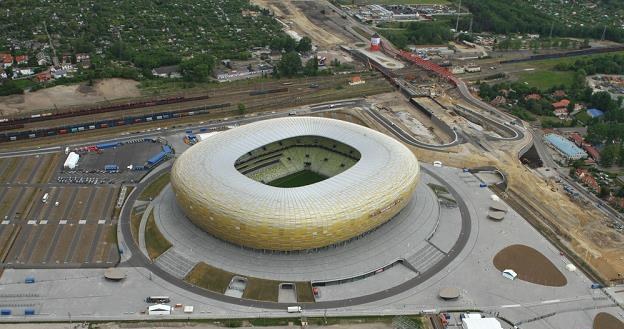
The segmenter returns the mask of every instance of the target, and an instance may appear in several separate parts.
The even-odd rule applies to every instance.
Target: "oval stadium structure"
[[[290,117],[260,121],[220,133],[194,145],[175,161],[171,174],[171,181],[179,206],[194,224],[218,238],[249,248],[283,251],[290,251],[319,248],[349,240],[376,228],[396,215],[410,200],[419,178],[419,165],[413,153],[401,143],[379,132],[354,124],[332,119],[309,117]]]

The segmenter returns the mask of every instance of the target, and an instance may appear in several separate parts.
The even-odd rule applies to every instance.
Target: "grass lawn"
[[[521,83],[526,83],[528,86],[535,87],[541,90],[545,90],[553,87],[562,85],[566,86],[570,86],[572,83],[574,75],[574,72],[570,71],[529,71],[520,73],[518,81]]]
[[[279,281],[268,280],[250,277],[248,277],[248,282],[242,297],[248,299],[277,302],[278,298]]]
[[[275,180],[268,183],[268,185],[277,187],[286,188],[299,187],[308,185],[322,181],[328,178],[312,171],[307,170],[303,170],[295,173]]]
[[[155,223],[155,221],[153,213],[150,213],[148,220],[146,224],[145,233],[145,242],[149,257],[153,260],[159,256],[173,245],[167,240],[165,238],[159,230]]]
[[[234,274],[211,266],[205,263],[201,262],[194,267],[184,280],[194,285],[214,292],[215,292],[224,294]]]
[[[133,209],[131,212],[130,220],[131,222],[131,233],[134,240],[138,243],[138,234],[140,226],[141,219],[142,217],[142,213],[138,213]]]
[[[315,301],[312,290],[311,282],[307,281],[309,282],[296,282],[295,285],[297,297],[297,301],[300,302],[315,302]]]
[[[168,172],[159,177],[144,189],[139,197],[139,200],[149,201],[158,195],[170,181],[170,173]]]

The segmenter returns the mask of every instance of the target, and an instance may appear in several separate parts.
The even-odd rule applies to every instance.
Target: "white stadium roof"
[[[337,120],[312,117],[290,117],[260,121],[215,135],[184,152],[177,160],[172,171],[172,182],[180,203],[189,217],[205,229],[211,232],[211,223],[207,220],[214,215],[231,218],[235,221],[217,225],[223,230],[242,230],[241,226],[236,226],[236,221],[247,228],[259,227],[269,230],[273,227],[284,230],[300,230],[311,227],[319,228],[308,233],[331,235],[336,232],[326,232],[327,228],[346,225],[356,236],[360,227],[354,222],[376,212],[388,210],[396,200],[406,201],[413,191],[419,176],[419,165],[413,153],[401,143],[379,132],[358,125]],[[361,152],[360,160],[347,170],[327,179],[310,185],[292,188],[282,188],[266,185],[247,177],[237,170],[234,165],[238,158],[251,151],[271,143],[299,136],[317,136],[332,139],[347,145]],[[251,243],[247,246],[263,249],[260,245]],[[208,214],[198,208],[210,209]],[[334,234],[334,238],[338,239],[340,234]]]

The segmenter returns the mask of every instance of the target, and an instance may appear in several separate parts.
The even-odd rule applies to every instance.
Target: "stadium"
[[[194,224],[215,237],[247,248],[281,251],[290,251],[320,248],[339,243],[367,233],[394,217],[410,200],[419,180],[419,165],[413,153],[399,142],[379,132],[354,124],[331,119],[310,117],[292,117],[260,121],[218,134],[194,146],[179,157],[172,168],[171,181],[177,202],[184,213]]]

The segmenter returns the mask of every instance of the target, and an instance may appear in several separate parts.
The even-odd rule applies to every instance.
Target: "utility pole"
[[[554,20],[551,24],[550,32],[549,37],[550,38],[552,38],[553,31],[554,25]]]
[[[605,25],[602,33],[601,40],[602,41],[606,40],[605,39],[607,26]]]
[[[474,16],[471,15],[471,18],[469,28],[469,33],[472,33],[473,20]]]
[[[458,8],[457,13],[457,17],[455,31],[458,32],[459,23],[461,8],[461,0],[459,0]]]

